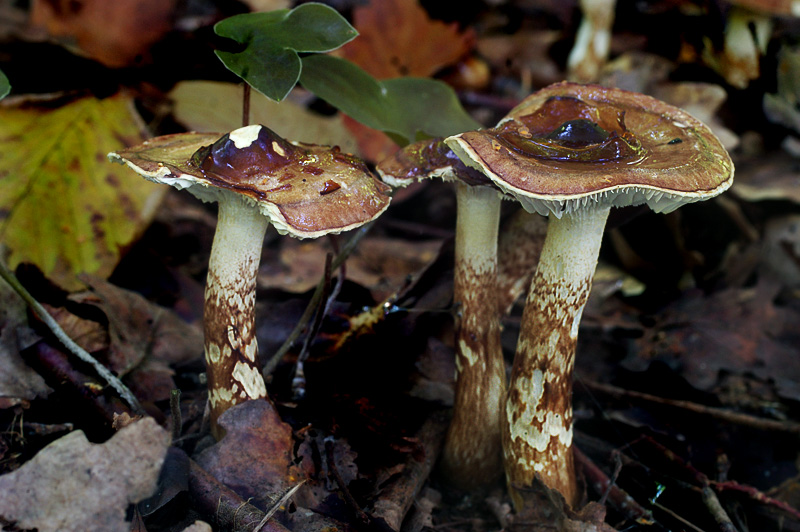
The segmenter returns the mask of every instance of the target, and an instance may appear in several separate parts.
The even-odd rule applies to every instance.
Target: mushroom
[[[443,475],[452,484],[462,487],[475,487],[495,480],[501,475],[501,407],[505,392],[505,369],[500,340],[499,314],[496,301],[496,256],[501,194],[483,174],[466,167],[439,138],[411,144],[379,164],[377,169],[383,180],[395,187],[401,187],[422,179],[436,177],[455,182],[457,205],[455,249],[454,301],[458,308],[456,331],[456,383],[453,417],[448,430],[440,464]]]
[[[314,238],[355,228],[377,217],[389,204],[388,187],[375,178],[361,160],[330,147],[289,142],[264,126],[250,125],[220,136],[216,133],[187,133],[157,137],[137,146],[109,154],[111,160],[124,163],[148,180],[187,190],[201,201],[218,203],[218,221],[210,255],[205,294],[204,321],[205,347],[212,433],[219,439],[224,433],[216,422],[223,411],[243,401],[266,397],[266,389],[258,360],[254,317],[256,278],[265,232],[270,223],[281,233],[300,238]]]
[[[608,57],[611,41],[612,31],[615,15],[616,0],[580,0],[582,15],[575,42],[567,61],[568,76],[570,80],[578,82],[592,82],[597,81],[600,72]]]
[[[590,291],[609,208],[647,203],[655,212],[669,212],[684,204],[704,200],[720,194],[732,184],[734,168],[728,153],[709,129],[687,113],[648,96],[617,89],[564,82],[544,88],[525,99],[494,129],[463,133],[446,140],[462,161],[487,175],[503,192],[515,196],[528,211],[550,216],[545,242],[526,302],[504,411],[503,450],[506,475],[516,508],[523,507],[522,493],[516,488],[529,486],[537,475],[551,488],[556,489],[573,505],[579,501],[572,452],[572,376],[579,322]]]

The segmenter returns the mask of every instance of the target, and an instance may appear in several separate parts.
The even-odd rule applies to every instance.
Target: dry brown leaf
[[[342,47],[340,53],[379,80],[404,76],[428,77],[445,67],[455,64],[474,48],[475,36],[472,30],[461,31],[455,23],[448,24],[441,21],[432,20],[416,0],[374,0],[353,11],[353,24],[360,36]],[[344,125],[357,139],[361,155],[369,161],[378,162],[396,151],[397,147],[386,135],[368,128],[353,120],[345,119]]]
[[[346,263],[347,278],[369,289],[375,300],[383,300],[402,286],[408,276],[419,271],[436,258],[441,244],[438,240],[419,241],[411,242],[401,239],[377,237],[366,237]],[[301,293],[313,288],[324,274],[325,257],[332,249],[326,240],[302,241],[286,239],[282,244],[280,255],[280,263],[274,262],[261,267],[258,278],[258,285],[262,288],[277,288],[294,293]]]
[[[272,404],[267,400],[251,400],[232,407],[220,416],[219,423],[226,432],[224,438],[198,455],[196,459],[200,466],[243,498],[262,509],[270,506],[273,499],[299,482],[298,473],[292,466],[293,444],[291,427],[282,421]]]
[[[51,391],[41,376],[25,364],[19,353],[17,329],[26,324],[26,305],[6,282],[0,280],[0,369],[0,408],[10,407],[25,401],[45,396]]]
[[[86,55],[110,67],[120,67],[129,65],[140,60],[153,44],[159,40],[171,29],[175,0],[35,0],[31,8],[30,24],[45,30],[50,37],[69,47],[76,47]]]
[[[475,38],[472,30],[460,31],[455,23],[449,24],[431,19],[416,0],[373,0],[364,6],[354,9],[353,18],[354,25],[360,35],[341,49],[343,56],[354,62],[378,79],[384,79],[405,76],[428,77],[446,66],[453,64],[472,49]]]
[[[91,444],[81,431],[72,432],[49,445],[18,470],[0,477],[0,514],[21,529],[36,529],[40,531],[79,532],[128,532],[131,524],[125,518],[128,505],[141,501],[151,495],[156,488],[160,469],[170,441],[170,435],[151,418],[147,418],[124,428],[103,444]]]

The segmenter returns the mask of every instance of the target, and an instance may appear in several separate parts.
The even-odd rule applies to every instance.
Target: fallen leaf
[[[0,213],[0,238],[11,250],[8,261],[11,268],[22,262],[33,262],[50,278],[65,288],[76,288],[80,286],[74,277],[74,273],[85,272],[104,277],[109,275],[118,261],[121,249],[138,237],[153,215],[165,189],[131,176],[121,167],[113,165],[104,158],[106,153],[141,141],[139,123],[132,113],[132,99],[126,95],[118,94],[101,100],[91,97],[80,98],[59,106],[56,102],[41,103],[5,100],[0,107]]]
[[[379,301],[384,299],[401,287],[408,276],[416,273],[436,258],[441,242],[437,240],[419,241],[410,242],[406,240],[394,238],[367,236],[359,245],[346,262],[347,278],[369,289],[374,299]],[[259,272],[258,285],[262,288],[277,288],[294,293],[302,293],[314,287],[324,275],[325,257],[332,250],[327,240],[301,241],[287,239],[282,244],[280,252],[280,261],[263,265]]]
[[[292,428],[282,420],[268,400],[250,400],[228,409],[219,417],[219,424],[225,431],[225,437],[216,444],[202,451],[196,458],[199,465],[219,481],[262,510],[270,506],[273,499],[302,480],[297,475],[298,471],[292,466],[293,454]]]
[[[736,164],[736,178],[731,190],[736,196],[746,201],[767,201],[772,200],[789,201],[800,205],[800,172],[797,168],[795,159],[784,152],[771,152],[768,157],[757,157]]]
[[[13,406],[23,401],[46,396],[51,390],[46,384],[43,378],[26,364],[19,354],[17,328],[26,325],[26,305],[7,283],[0,281],[0,369],[0,397],[3,401],[0,406],[5,407]]]
[[[121,67],[140,61],[143,55],[172,28],[172,21],[176,0],[117,0],[110,2],[103,0],[35,0],[31,5],[30,25],[45,29],[49,35],[70,48],[77,47],[84,54],[110,67]]]
[[[354,25],[360,36],[341,48],[341,55],[354,63],[379,80],[404,76],[429,77],[443,68],[455,63],[469,53],[474,46],[475,36],[472,30],[460,31],[455,23],[449,24],[431,19],[416,0],[383,0],[370,2],[354,9],[353,16]],[[372,162],[378,162],[396,151],[396,145],[386,134],[374,132],[374,124],[362,124],[351,119],[344,122],[346,126],[358,141],[362,155]],[[412,142],[417,138],[409,137]]]
[[[456,23],[447,24],[441,21],[432,20],[416,0],[374,0],[353,10],[354,25],[360,37],[342,47],[341,52],[343,56],[360,66],[375,78],[384,79],[407,76],[429,77],[444,67],[455,63],[472,49],[475,39],[473,30],[460,31]]]
[[[169,434],[151,418],[146,418],[121,430],[103,444],[90,444],[81,430],[71,433],[50,444],[16,471],[0,476],[0,514],[21,529],[37,529],[41,531],[78,532],[127,532],[131,528],[125,517],[129,504],[138,502],[149,496],[155,489],[160,469],[170,441]]]
[[[326,145],[338,145],[344,152],[357,153],[358,147],[339,116],[327,117],[310,111],[304,106],[292,100],[294,93],[279,104],[254,91],[251,95],[250,108],[250,122],[267,126],[281,136],[294,141]],[[185,81],[178,84],[168,95],[174,105],[173,112],[176,119],[192,131],[205,132],[231,131],[241,126],[242,100],[242,88],[240,84],[204,81]]]
[[[798,334],[796,325],[800,320],[800,314],[789,306],[778,306],[773,302],[774,288],[765,282],[748,289],[733,288],[706,295],[699,292],[690,292],[660,313],[658,323],[638,341],[640,358],[647,360],[666,360],[681,367],[681,374],[693,387],[707,392],[717,383],[720,373],[749,374],[762,379],[772,379],[779,395],[794,400],[800,399],[800,369],[796,365]]]
[[[82,276],[82,281],[86,283],[91,291],[73,294],[68,298],[72,301],[95,307],[102,311],[108,322],[108,333],[110,340],[108,361],[111,369],[120,375],[127,373],[146,358],[157,359],[167,364],[179,364],[188,362],[198,357],[203,351],[203,338],[200,330],[186,323],[170,311],[148,301],[138,293],[117,287],[99,278],[88,276]]]

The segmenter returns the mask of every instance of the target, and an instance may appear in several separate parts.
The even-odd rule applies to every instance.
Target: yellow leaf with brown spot
[[[33,262],[48,276],[66,288],[81,286],[75,278],[75,273],[84,272],[107,277],[119,260],[121,251],[135,239],[148,223],[166,188],[132,177],[126,169],[107,160],[106,153],[143,141],[130,98],[123,94],[101,99],[86,97],[60,102],[4,102],[0,107],[0,241],[10,249],[9,264],[12,268],[22,262]]]

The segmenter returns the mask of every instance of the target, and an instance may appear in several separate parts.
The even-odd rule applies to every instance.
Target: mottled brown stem
[[[504,418],[503,445],[505,469],[513,501],[518,510],[523,507],[522,493],[514,488],[529,486],[537,473],[550,488],[559,491],[572,506],[579,502],[572,448],[572,380],[578,331],[582,313],[590,292],[609,207],[589,205],[576,212],[565,214],[559,219],[551,216],[547,235],[523,314],[521,332],[512,370]]]
[[[247,400],[265,398],[266,389],[258,360],[255,330],[255,305],[256,277],[265,233],[269,223],[256,207],[247,204],[248,200],[231,197],[220,201],[217,227],[211,251],[205,294],[204,323],[206,360],[212,432],[218,440],[224,433],[216,421],[226,409]]]
[[[441,465],[446,478],[456,485],[466,488],[488,483],[501,475],[500,416],[505,389],[505,369],[500,341],[500,330],[496,299],[496,279],[497,235],[501,200],[496,190],[486,187],[473,187],[459,183],[457,187],[458,212],[455,251],[454,299],[459,309],[456,337],[456,388],[453,418],[447,434]]]

